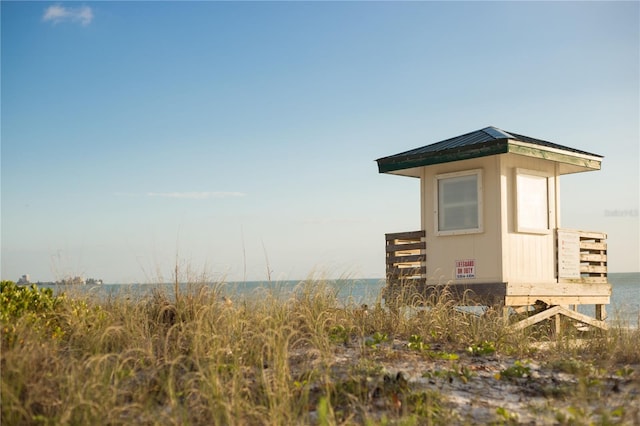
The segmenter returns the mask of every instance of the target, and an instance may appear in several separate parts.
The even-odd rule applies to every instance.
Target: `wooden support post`
[[[509,317],[510,309],[508,306],[503,306],[502,309],[502,317],[504,325],[508,325],[509,321]]]
[[[561,316],[558,312],[558,314],[555,314],[555,332],[556,336],[559,336],[561,332]]]
[[[596,304],[595,307],[595,316],[597,320],[603,321],[607,318],[606,311],[606,305],[602,304]]]

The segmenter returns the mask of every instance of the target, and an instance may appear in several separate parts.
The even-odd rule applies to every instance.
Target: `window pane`
[[[478,175],[472,175],[450,178],[438,179],[438,215],[439,231],[448,231],[455,230],[474,229],[479,227],[478,218]]]

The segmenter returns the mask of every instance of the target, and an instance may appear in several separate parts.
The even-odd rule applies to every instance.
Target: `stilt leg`
[[[601,304],[597,304],[596,306],[595,304],[596,309],[595,316],[597,320],[599,320],[603,321],[607,318],[606,311],[606,305]]]
[[[508,324],[509,320],[509,316],[510,308],[507,306],[503,306],[502,309],[502,316],[503,322],[506,326]]]

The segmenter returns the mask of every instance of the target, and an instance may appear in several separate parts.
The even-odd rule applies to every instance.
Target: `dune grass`
[[[541,340],[550,342],[544,357],[549,366],[589,377],[596,368],[617,371],[637,379],[637,371],[627,365],[640,365],[640,335],[637,330],[614,329],[605,335],[593,335],[581,346],[574,345],[577,336],[569,334],[551,341],[543,332],[527,330],[515,332],[491,310],[481,317],[453,309],[453,301],[444,293],[399,310],[389,310],[381,302],[369,307],[343,304],[329,281],[310,279],[302,282],[288,298],[265,290],[259,297],[243,298],[225,294],[222,286],[205,282],[192,282],[187,289],[169,294],[159,288],[145,297],[129,297],[125,294],[101,300],[86,295],[56,296],[33,288],[28,298],[8,282],[3,282],[3,297],[1,371],[2,424],[137,424],[226,425],[353,424],[463,424],[467,422],[439,389],[414,389],[401,372],[391,372],[383,366],[401,357],[413,356],[441,360],[455,360],[455,376],[463,380],[469,371],[459,359],[471,361],[473,357],[500,354],[520,359],[535,357]],[[500,410],[495,418],[506,423],[515,420]],[[584,400],[586,389],[572,391],[577,399]],[[617,421],[635,413],[612,414]],[[568,358],[576,362],[562,364]]]

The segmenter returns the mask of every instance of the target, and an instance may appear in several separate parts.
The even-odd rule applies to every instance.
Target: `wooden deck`
[[[461,303],[471,303],[503,306],[506,312],[531,312],[531,316],[516,324],[517,329],[554,317],[558,329],[561,315],[576,321],[606,330],[606,305],[610,303],[611,287],[607,280],[607,256],[606,233],[559,229],[556,232],[556,281],[547,283],[527,282],[457,283],[427,284],[426,258],[428,254],[424,230],[386,234],[385,239],[387,284],[384,295],[386,301],[397,303],[409,303],[417,295],[423,298],[445,291]],[[595,316],[591,317],[577,312],[577,305],[595,305]]]

